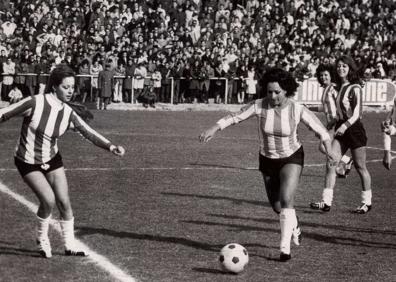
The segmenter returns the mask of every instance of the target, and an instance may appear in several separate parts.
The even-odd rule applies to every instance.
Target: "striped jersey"
[[[321,102],[323,106],[323,112],[325,113],[326,119],[328,123],[332,121],[337,118],[337,111],[336,104],[337,92],[334,87],[335,86],[331,84],[324,89],[323,94],[321,100]]]
[[[271,107],[267,98],[259,99],[244,108],[239,112],[229,115],[219,120],[217,123],[222,130],[231,125],[236,124],[253,116],[257,116],[260,142],[260,154],[266,157],[274,159],[284,158],[288,157],[298,150],[301,146],[297,133],[298,126],[301,121],[317,134],[323,140],[328,140],[330,137],[327,131],[318,118],[309,110],[304,106],[289,98],[283,106],[275,108]]]
[[[352,125],[357,121],[361,119],[363,106],[362,103],[362,88],[357,84],[343,84],[337,96],[336,102],[337,110],[337,114],[338,120],[343,122],[348,129]]]
[[[73,128],[86,138],[96,145],[105,149],[110,149],[111,142],[95,131],[76,114],[71,107],[64,103],[60,104],[52,94],[41,94],[26,98],[18,102],[0,110],[0,122],[5,121],[15,116],[24,116],[19,140],[16,147],[15,153],[15,157],[26,163],[33,164],[42,164],[47,162],[53,158],[58,152],[57,140],[61,136],[70,128]]]

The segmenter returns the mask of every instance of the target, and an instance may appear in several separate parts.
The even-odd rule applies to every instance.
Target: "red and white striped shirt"
[[[61,105],[57,102],[52,94],[41,94],[33,97],[29,97],[0,110],[0,122],[5,121],[15,116],[24,116],[19,140],[15,152],[15,157],[24,162],[31,164],[42,164],[47,162],[53,158],[58,152],[57,140],[61,136],[70,128],[74,128],[86,138],[96,145],[105,149],[110,149],[111,142],[95,131],[65,103]]]
[[[361,87],[357,84],[348,84],[343,85],[340,90],[337,97],[336,101],[337,111],[338,120],[344,122],[343,124],[348,128],[357,121],[361,119],[363,106],[362,101],[362,91]]]
[[[260,154],[266,157],[275,159],[288,157],[298,150],[301,146],[297,133],[298,124],[302,121],[306,125],[318,135],[319,135],[322,141],[330,139],[330,135],[317,117],[309,110],[304,106],[291,99],[287,99],[286,103],[282,107],[274,108],[269,105],[269,100],[266,98],[259,99],[239,112],[227,116],[219,120],[217,124],[223,129],[231,125],[236,124],[253,116],[257,117],[258,121],[260,144]]]

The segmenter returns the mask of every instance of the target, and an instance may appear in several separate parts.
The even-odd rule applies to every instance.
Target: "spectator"
[[[3,80],[1,94],[1,99],[4,101],[9,101],[9,97],[8,95],[12,88],[13,87],[15,70],[15,62],[13,62],[10,56],[9,56],[6,61],[2,64],[3,75]]]
[[[111,63],[109,62],[105,64],[105,69],[99,72],[98,80],[99,98],[99,109],[102,110],[106,110],[112,96],[114,87],[114,73],[111,69]]]

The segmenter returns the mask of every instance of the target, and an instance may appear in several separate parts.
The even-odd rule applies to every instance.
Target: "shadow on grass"
[[[81,237],[87,236],[95,234],[101,234],[105,236],[108,236],[120,238],[125,238],[137,240],[152,241],[152,242],[167,243],[182,245],[196,249],[214,252],[218,253],[225,244],[213,244],[205,243],[181,237],[164,236],[148,234],[141,234],[129,232],[110,230],[111,229],[100,228],[86,227],[78,227],[77,232],[78,236]],[[257,244],[241,243],[246,247],[252,247],[271,248],[261,244]],[[255,254],[250,254],[253,256]]]
[[[9,247],[0,246],[0,256],[7,255],[20,256],[39,257],[41,258],[41,256],[38,252],[37,250],[30,250],[21,248]]]
[[[244,203],[260,206],[266,207],[270,207],[270,203],[262,201],[258,201],[243,199],[238,199],[230,197],[223,196],[203,195],[193,194],[189,194],[170,192],[163,192],[162,195],[169,196],[187,197],[214,200],[224,200],[232,202],[233,204],[240,205]]]
[[[329,235],[313,232],[308,232],[303,230],[303,237],[322,242],[333,244],[360,247],[365,247],[383,249],[396,249],[396,244],[383,242],[368,241],[352,237],[344,236],[334,236],[333,234]],[[278,228],[263,228],[265,227],[237,224],[223,223],[207,221],[198,221],[190,220],[188,221],[182,221],[182,222],[191,224],[211,226],[218,226],[230,228],[234,231],[250,231],[271,232],[278,233],[280,232]],[[382,232],[377,230],[356,228],[350,227],[331,225],[325,225],[300,222],[302,226],[306,226],[326,228],[332,228],[338,230],[352,232],[359,234],[361,232],[384,234]],[[236,219],[246,221],[254,221],[272,224],[278,223],[278,220],[268,219],[257,219],[245,217],[213,214],[208,214],[208,216],[230,219],[234,220]]]
[[[224,165],[216,164],[198,163],[190,163],[189,165],[197,167],[207,167],[217,169],[231,169],[235,170],[254,171],[258,171],[258,168],[256,167],[246,167],[236,166]]]
[[[192,268],[193,271],[201,273],[213,274],[224,275],[231,275],[235,276],[236,274],[229,273],[221,270],[220,269],[204,268]]]

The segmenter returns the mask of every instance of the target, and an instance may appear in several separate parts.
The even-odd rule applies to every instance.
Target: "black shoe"
[[[87,256],[87,254],[83,251],[79,251],[65,250],[65,255],[68,256]]]
[[[281,262],[285,262],[291,259],[291,254],[287,254],[282,252],[280,254],[280,260]]]
[[[155,108],[156,108],[154,104],[149,104],[150,107]]]
[[[364,203],[362,203],[359,207],[354,210],[353,213],[360,214],[365,214],[369,212],[371,210],[372,206],[370,205],[368,205]]]
[[[320,202],[311,202],[310,205],[311,209],[320,210],[325,212],[329,212],[331,208],[332,207],[328,205],[322,201]]]

